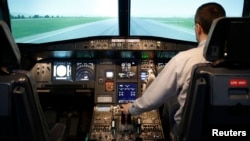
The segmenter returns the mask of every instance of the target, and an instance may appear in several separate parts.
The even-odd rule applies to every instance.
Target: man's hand
[[[129,114],[129,107],[132,106],[132,103],[128,103],[126,104],[122,104],[120,110],[122,112],[125,114]]]

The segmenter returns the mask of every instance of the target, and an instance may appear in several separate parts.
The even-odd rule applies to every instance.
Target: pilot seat
[[[0,65],[1,69],[0,70],[0,140],[3,141],[60,141],[64,139],[65,125],[60,123],[55,123],[53,126],[49,127],[42,109],[36,89],[36,84],[34,79],[29,71],[23,70],[21,68],[21,55],[18,47],[14,40],[9,28],[4,21],[0,21],[0,40],[1,38]]]
[[[175,134],[175,140],[180,141],[202,141],[221,140],[229,138],[242,141],[250,139],[250,46],[249,42],[250,24],[250,18],[223,17],[215,20],[212,24],[204,50],[204,57],[212,63],[200,64],[194,66],[191,76],[190,87],[187,96],[183,111],[182,120]]]

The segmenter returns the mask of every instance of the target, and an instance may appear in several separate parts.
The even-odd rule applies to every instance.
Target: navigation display
[[[93,62],[78,62],[76,63],[76,67],[75,80],[78,81],[85,81],[94,80],[94,67],[95,67]]]
[[[53,65],[53,80],[65,80],[70,81],[72,80],[71,67],[71,62],[54,62]]]
[[[128,83],[124,82],[126,83],[117,83],[117,102],[120,103],[125,103],[134,102],[136,100],[137,96],[137,84],[135,83]]]

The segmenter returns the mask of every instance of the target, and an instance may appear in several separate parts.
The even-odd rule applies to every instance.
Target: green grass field
[[[99,17],[87,17],[89,18],[83,17],[62,17],[60,18],[41,18],[21,19],[12,19],[11,22],[13,34],[14,38],[19,38],[36,34],[43,33],[47,32],[64,28],[76,25],[78,25],[86,23],[108,19],[109,18]]]
[[[178,26],[190,29],[193,29],[194,21],[194,19],[192,18],[148,18],[146,19],[150,19],[161,22],[162,23],[172,25]]]
[[[38,34],[60,29],[68,27],[97,21],[108,19],[107,17],[61,17],[59,18],[36,18],[16,19],[12,19],[11,22],[12,29],[14,38],[21,38],[27,36]],[[184,27],[189,29],[193,28],[193,19],[191,18],[149,18],[145,17],[144,19],[151,19],[165,24],[169,24],[177,26]]]

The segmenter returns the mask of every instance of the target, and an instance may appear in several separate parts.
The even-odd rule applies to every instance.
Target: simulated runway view
[[[21,38],[17,39],[17,42],[24,43],[37,43],[50,42],[60,40],[65,40],[77,38],[87,37],[92,36],[107,35],[111,35],[115,36],[119,34],[118,32],[117,19],[108,19],[110,20],[105,20],[74,26],[40,34],[38,34]],[[157,21],[145,19],[133,18],[131,20],[131,35],[134,36],[146,35],[150,35],[158,37],[164,36],[165,37],[184,40],[188,40],[195,41],[194,32],[192,29],[189,29],[177,26],[160,23]]]

